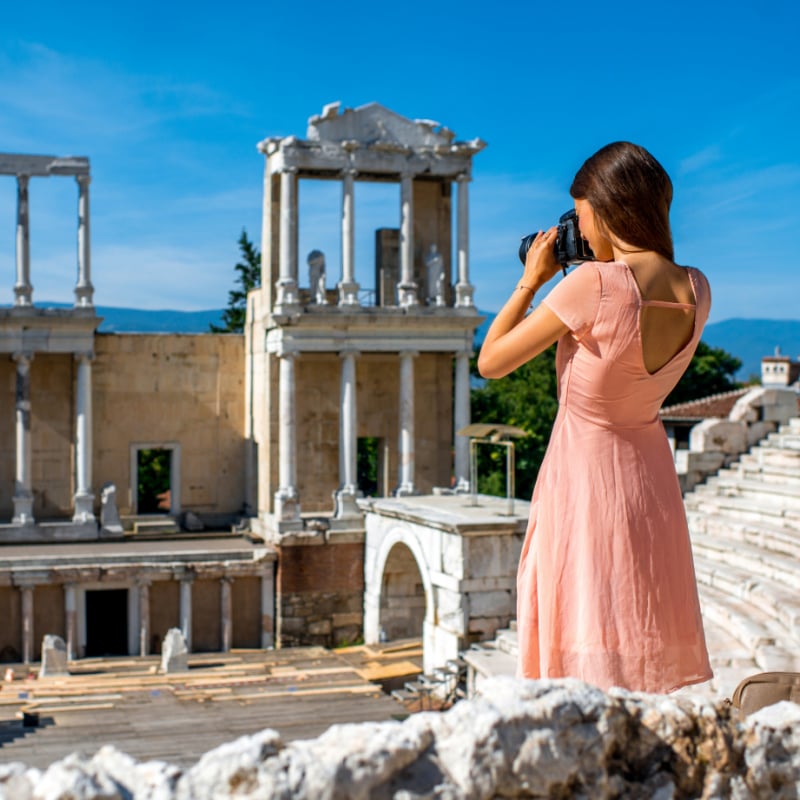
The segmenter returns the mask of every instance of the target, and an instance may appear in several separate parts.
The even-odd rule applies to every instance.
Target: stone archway
[[[490,639],[514,617],[516,601],[516,571],[527,522],[528,506],[520,503],[519,515],[507,516],[506,499],[481,497],[480,507],[467,506],[464,498],[456,495],[418,496],[401,498],[374,498],[365,502],[364,615],[364,637],[367,645],[380,642],[382,626],[388,638],[398,638],[422,620],[423,669],[428,675],[475,642]],[[412,605],[406,610],[394,606]]]
[[[412,638],[422,638],[424,621],[426,612],[426,598],[423,580],[415,558],[410,548],[404,542],[396,542],[388,553],[382,573],[380,603],[380,626],[381,638],[387,641]]]
[[[365,562],[365,602],[364,633],[367,644],[380,642],[382,626],[388,638],[400,638],[399,631],[409,630],[420,621],[424,651],[429,652],[433,641],[434,621],[436,617],[433,588],[430,576],[430,568],[421,544],[410,528],[396,527],[386,532],[376,547],[368,547]],[[408,614],[404,621],[401,609],[390,608],[390,604],[399,606],[405,598],[413,598],[414,612]],[[383,627],[387,621],[390,628]]]

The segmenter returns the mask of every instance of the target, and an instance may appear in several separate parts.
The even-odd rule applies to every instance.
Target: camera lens
[[[533,233],[523,237],[520,244],[519,251],[519,258],[523,265],[525,264],[527,253],[531,246],[537,234]]]

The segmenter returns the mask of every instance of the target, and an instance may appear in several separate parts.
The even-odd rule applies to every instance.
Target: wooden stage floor
[[[15,666],[15,681],[0,683],[0,763],[20,762],[41,769],[75,751],[91,755],[107,743],[140,760],[159,760],[185,767],[194,763],[204,753],[224,743],[268,727],[277,730],[285,742],[316,737],[336,723],[390,720],[407,716],[405,708],[382,690],[379,684],[410,678],[420,671],[422,651],[418,640],[378,647],[353,647],[330,651],[318,647],[189,655],[189,672],[159,674],[159,657],[84,659],[71,663],[68,677],[28,678],[21,666]]]

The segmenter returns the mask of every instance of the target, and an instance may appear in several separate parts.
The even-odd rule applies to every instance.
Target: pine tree
[[[243,333],[245,324],[247,295],[249,291],[260,286],[261,270],[261,256],[259,251],[249,239],[244,228],[238,240],[241,255],[241,259],[234,268],[237,273],[235,288],[229,292],[228,305],[222,316],[223,326],[210,325],[211,333]]]

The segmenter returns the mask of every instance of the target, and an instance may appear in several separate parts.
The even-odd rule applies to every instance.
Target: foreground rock
[[[417,714],[404,721],[334,726],[318,739],[284,745],[276,732],[267,730],[212,750],[187,772],[159,762],[139,763],[109,746],[90,758],[73,755],[41,771],[18,764],[0,766],[0,798],[56,800],[128,800],[200,800],[230,797],[324,800],[436,798],[440,800],[539,797],[612,798],[794,798],[800,793],[800,706],[784,702],[742,719],[735,710],[694,700],[614,691],[608,694],[576,681],[519,682],[508,678],[487,681],[483,697],[460,703],[444,714]]]

